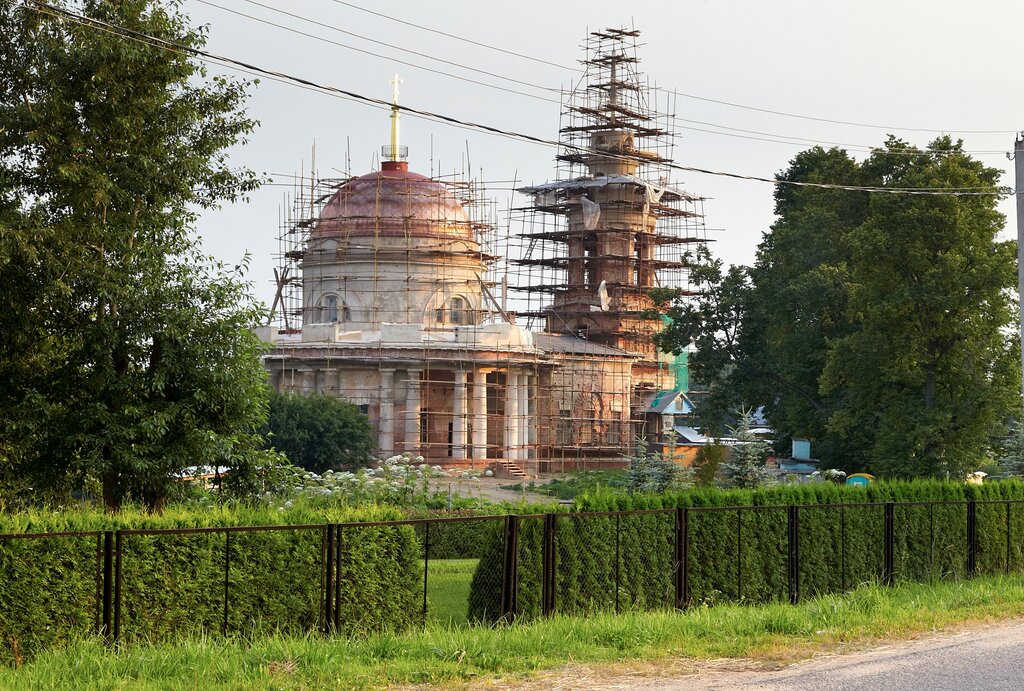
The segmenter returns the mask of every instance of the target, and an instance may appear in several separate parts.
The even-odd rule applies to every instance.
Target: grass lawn
[[[460,626],[468,624],[467,613],[471,579],[477,567],[479,559],[446,559],[444,560],[430,560],[428,564],[427,592],[428,602],[428,623],[443,626]]]
[[[590,616],[586,618],[557,617],[527,625],[456,628],[435,624],[408,634],[382,634],[359,639],[272,636],[255,639],[189,638],[173,643],[131,645],[116,653],[94,639],[79,641],[62,650],[52,650],[17,669],[0,669],[0,689],[58,688],[129,689],[369,688],[395,684],[507,683],[543,671],[563,668],[567,663],[600,665],[631,660],[707,660],[721,658],[751,658],[772,662],[789,662],[821,652],[861,647],[877,641],[910,638],[951,627],[1024,615],[1024,576],[1006,576],[935,585],[903,584],[891,588],[869,585],[848,593],[813,599],[796,606],[781,603],[758,606],[725,605],[695,608],[684,612]],[[467,566],[458,563],[449,565],[455,572]]]

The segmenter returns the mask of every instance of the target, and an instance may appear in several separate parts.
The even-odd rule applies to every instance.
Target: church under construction
[[[705,241],[700,199],[671,185],[672,117],[655,112],[651,90],[641,83],[634,30],[612,29],[590,34],[586,40],[585,79],[566,97],[555,181],[517,190],[528,201],[514,211],[502,236],[479,183],[427,177],[409,170],[406,149],[398,143],[399,107],[392,108],[392,142],[384,148],[380,170],[341,180],[315,180],[300,186],[283,226],[275,322],[260,333],[274,347],[265,360],[271,383],[278,391],[331,393],[360,406],[370,416],[382,454],[410,451],[440,465],[492,466],[530,474],[622,465],[640,437],[656,443],[671,428],[672,416],[687,407],[685,363],[657,351],[650,337],[663,326],[648,293],[654,287],[686,288],[685,247]]]

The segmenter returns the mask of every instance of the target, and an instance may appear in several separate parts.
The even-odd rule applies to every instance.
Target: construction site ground
[[[533,482],[536,487],[550,482],[551,478],[547,477],[527,480],[523,482],[509,478],[481,477],[477,479],[465,479],[437,478],[431,481],[431,490],[439,492],[446,492],[450,486],[453,495],[457,494],[462,496],[477,497],[496,503],[503,502],[515,502],[524,500],[532,502],[551,502],[552,498],[544,495],[528,491],[529,483]],[[503,489],[502,487],[516,484],[523,484],[527,491]]]

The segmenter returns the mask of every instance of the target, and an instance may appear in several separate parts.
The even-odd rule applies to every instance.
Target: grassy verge
[[[876,640],[908,638],[947,627],[1024,615],[1024,577],[1003,577],[928,586],[907,583],[894,588],[866,586],[851,593],[820,598],[794,606],[782,604],[758,606],[725,605],[679,613],[668,612],[637,615],[597,615],[582,619],[556,618],[524,626],[452,629],[435,626],[417,634],[376,636],[352,640],[327,640],[316,637],[264,637],[253,640],[187,639],[174,644],[135,645],[115,654],[95,640],[80,641],[64,650],[53,650],[16,670],[0,669],[0,689],[36,688],[144,689],[155,688],[359,688],[408,683],[448,683],[457,681],[510,680],[573,663],[600,663],[671,658],[707,659],[726,657],[749,657],[772,661],[795,660],[819,651],[866,644]]]
[[[450,626],[465,626],[468,622],[468,602],[472,577],[478,564],[479,559],[448,559],[444,560],[430,560],[428,567],[427,591],[428,599],[428,622],[435,625]]]

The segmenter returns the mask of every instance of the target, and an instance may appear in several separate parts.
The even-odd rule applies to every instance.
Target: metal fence
[[[334,633],[389,628],[388,621],[451,626],[546,616],[684,608],[695,603],[785,601],[852,588],[862,583],[931,580],[1024,570],[1024,512],[1020,500],[769,506],[695,507],[664,510],[457,517],[362,523],[0,534],[0,566],[9,582],[0,602],[0,633],[12,637],[11,621],[27,617],[53,635],[39,643],[97,631],[111,642],[145,637],[153,631],[200,629],[225,635],[265,630]],[[45,573],[19,574],[20,569],[44,552],[54,565]],[[388,571],[380,565],[402,553],[405,561]],[[370,608],[385,612],[368,620]],[[52,560],[57,545],[62,558]]]

